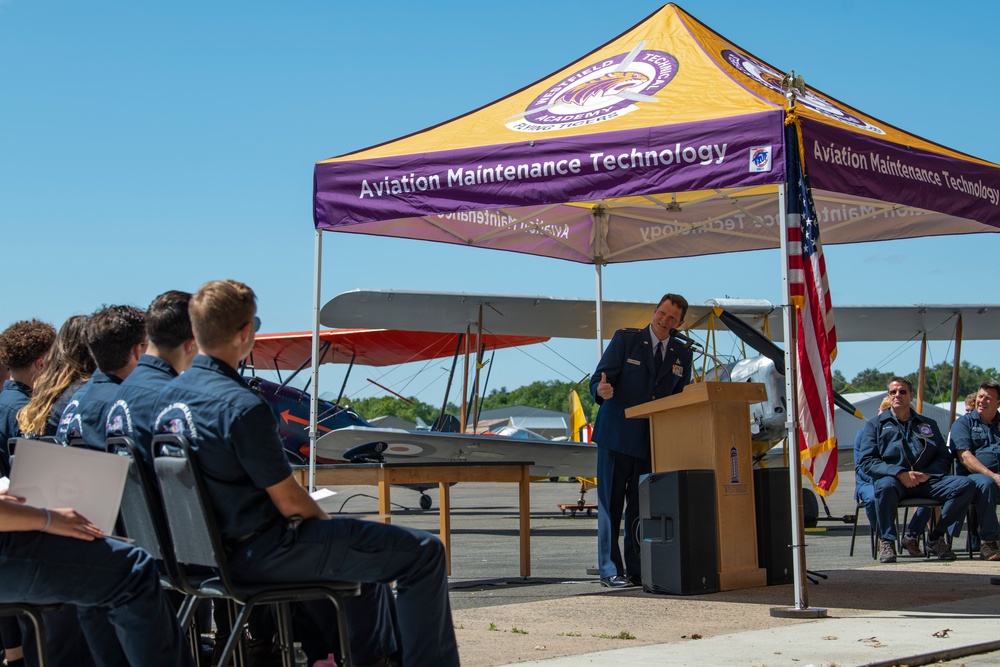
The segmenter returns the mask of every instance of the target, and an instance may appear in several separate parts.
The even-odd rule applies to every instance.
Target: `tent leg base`
[[[778,618],[823,618],[827,617],[827,609],[814,607],[799,608],[795,607],[772,607],[770,610],[770,616]]]

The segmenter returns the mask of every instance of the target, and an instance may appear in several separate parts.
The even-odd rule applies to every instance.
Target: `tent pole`
[[[315,229],[314,271],[314,294],[312,344],[312,358],[314,362],[312,366],[310,409],[309,438],[310,443],[308,489],[310,493],[315,491],[315,474],[318,425],[318,407],[320,356],[319,352],[320,342],[319,332],[320,324],[321,298],[322,233],[321,229]]]
[[[598,360],[603,356],[603,303],[602,266],[600,262],[595,262],[596,276],[596,337],[598,348]]]
[[[963,324],[961,312],[959,312],[956,326],[955,339],[955,348],[952,380],[951,395],[950,414],[949,423],[954,424],[956,417],[957,394],[959,386],[959,377],[963,328]]]
[[[826,609],[809,609],[806,585],[806,567],[801,488],[802,484],[797,422],[798,415],[797,408],[796,321],[795,308],[791,301],[789,274],[787,205],[786,200],[787,184],[779,184],[778,195],[780,235],[783,324],[785,344],[785,380],[787,444],[789,463],[789,491],[790,495],[794,596],[794,608],[776,607],[770,610],[771,615],[777,617],[826,617]]]
[[[926,364],[926,346],[927,342],[926,333],[925,331],[921,339],[920,355],[918,376],[917,401],[916,411],[921,414],[923,410],[924,392]]]

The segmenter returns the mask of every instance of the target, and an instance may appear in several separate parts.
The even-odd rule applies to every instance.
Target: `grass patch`
[[[637,637],[626,630],[622,630],[616,635],[612,635],[605,633],[598,635],[601,638],[610,639],[631,640],[635,640]]]
[[[511,632],[515,634],[522,634],[526,635],[529,634],[527,630],[520,629],[515,626],[516,627],[512,627]]]
[[[583,636],[579,633],[571,632],[568,632],[564,633],[557,633],[557,636],[576,637],[578,637]]]
[[[498,628],[495,623],[490,623],[488,629],[490,631],[498,631]]]

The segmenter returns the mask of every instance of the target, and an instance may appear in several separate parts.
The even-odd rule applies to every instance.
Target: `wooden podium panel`
[[[715,470],[720,591],[766,585],[766,569],[758,567],[757,553],[749,404],[766,401],[766,388],[760,383],[707,382],[688,385],[681,393],[627,409],[626,416],[630,418],[648,418],[650,424],[652,472],[697,469]]]

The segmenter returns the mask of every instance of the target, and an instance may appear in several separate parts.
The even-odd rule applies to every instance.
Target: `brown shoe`
[[[980,550],[980,557],[982,560],[993,561],[1000,561],[1000,548],[997,541],[986,541],[982,543]]]
[[[902,548],[905,549],[910,556],[919,557],[925,556],[919,545],[919,540],[917,536],[910,533],[906,533],[901,541]]]
[[[879,550],[879,563],[894,563],[897,561],[894,541],[884,539],[880,539]]]

